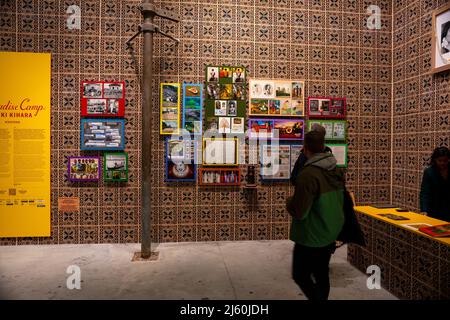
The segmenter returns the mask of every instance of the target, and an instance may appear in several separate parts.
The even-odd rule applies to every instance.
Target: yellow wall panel
[[[50,236],[50,142],[51,96],[51,55],[44,53],[34,53],[0,52],[0,148],[2,156],[0,158],[0,237],[39,237]]]

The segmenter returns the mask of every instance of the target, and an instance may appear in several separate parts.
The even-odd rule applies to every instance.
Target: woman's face
[[[435,163],[436,161],[436,165],[440,170],[444,170],[447,166],[448,168],[449,160],[450,160],[448,156],[443,156],[436,158]]]

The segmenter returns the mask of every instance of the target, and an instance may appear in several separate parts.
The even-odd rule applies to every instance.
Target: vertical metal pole
[[[143,95],[142,117],[142,191],[141,236],[141,258],[148,259],[151,255],[151,171],[152,149],[152,135],[151,131],[152,113],[152,105],[153,53],[153,32],[145,29],[143,32],[144,43],[143,52],[143,87],[142,91]],[[155,12],[143,10],[144,24],[153,24]],[[144,3],[152,4],[153,0],[143,0]]]

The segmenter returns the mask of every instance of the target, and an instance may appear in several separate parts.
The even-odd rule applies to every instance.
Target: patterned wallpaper
[[[305,79],[307,96],[347,96],[349,129],[349,165],[347,176],[349,189],[355,193],[359,204],[390,201],[392,73],[392,8],[390,0],[231,0],[227,1],[201,0],[196,1],[156,1],[157,5],[180,14],[183,21],[179,24],[155,19],[164,31],[182,40],[179,45],[159,36],[155,39],[153,127],[152,138],[153,149],[152,216],[154,241],[191,241],[284,239],[288,237],[289,219],[284,208],[285,200],[294,190],[285,183],[271,183],[258,186],[257,194],[251,195],[241,188],[199,187],[193,185],[164,183],[164,145],[159,133],[158,84],[163,81],[190,82],[203,81],[205,64],[246,65],[250,77],[284,79]],[[10,1],[0,0],[0,51],[52,52],[52,236],[48,238],[1,239],[0,244],[123,243],[140,241],[140,172],[141,156],[141,111],[140,77],[142,61],[140,39],[135,40],[133,52],[126,49],[125,42],[134,34],[141,19],[137,6],[141,0],[113,1],[86,0],[82,1],[34,0]],[[101,153],[79,151],[80,111],[79,86],[81,80],[126,80],[126,149],[130,157],[130,182],[124,183],[72,184],[66,180],[66,157],[82,154],[96,155]],[[412,107],[419,108],[421,98],[430,97],[429,115],[439,106],[438,93],[432,94],[438,83],[430,78],[428,94],[413,95],[411,90],[395,97],[413,96],[417,103]],[[59,214],[57,208],[58,197],[77,196],[81,198],[81,212],[74,214]],[[66,28],[67,6],[78,3],[82,10],[82,30],[70,30]],[[366,8],[372,4],[380,5],[382,12],[382,30],[366,29]],[[422,76],[410,81],[409,60],[403,61],[409,50],[405,45],[404,56],[394,57],[396,64],[404,63],[401,76],[404,91],[410,82],[422,86]],[[396,4],[396,11],[404,7],[405,17],[410,21],[409,6]],[[408,150],[406,136],[395,149]],[[427,39],[426,33],[417,31],[423,41]],[[422,50],[422,42],[416,42],[416,50]],[[242,165],[242,175],[246,174],[246,166]],[[402,184],[394,190],[405,190]],[[416,117],[418,127],[423,120]],[[416,63],[421,66],[422,56]],[[399,140],[396,132],[394,144]]]
[[[420,211],[419,198],[420,185],[423,172],[435,147],[442,146],[450,146],[450,72],[433,75],[428,72],[431,67],[432,10],[450,2],[446,0],[394,0],[393,5],[393,76],[394,80],[393,105],[393,129],[395,133],[393,141],[393,190],[392,195],[394,203],[414,211]]]

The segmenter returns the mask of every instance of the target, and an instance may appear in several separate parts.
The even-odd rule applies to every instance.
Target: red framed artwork
[[[307,113],[310,118],[321,118],[340,119],[344,119],[346,116],[346,98],[317,97],[308,97]]]
[[[100,81],[96,82],[90,81],[83,81],[81,84],[81,116],[86,117],[124,117],[125,101],[125,82],[104,82]]]
[[[239,186],[241,183],[240,168],[200,168],[199,171],[198,182],[199,186]]]

